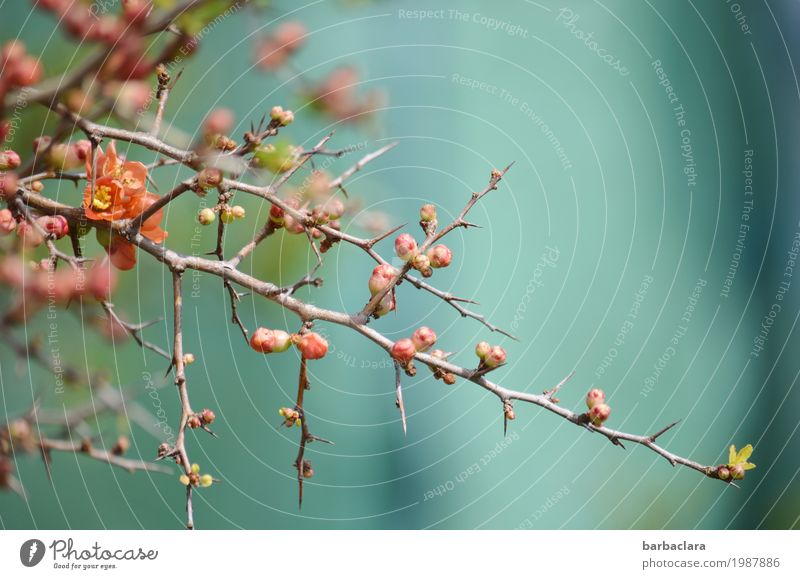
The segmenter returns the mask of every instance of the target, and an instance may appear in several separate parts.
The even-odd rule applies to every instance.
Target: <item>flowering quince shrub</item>
[[[317,326],[328,324],[342,325],[380,346],[394,363],[396,402],[404,430],[408,427],[402,393],[403,375],[415,376],[418,364],[446,386],[464,380],[495,394],[505,429],[516,417],[515,403],[534,404],[619,446],[636,444],[713,479],[736,485],[751,468],[752,447],[730,448],[728,463],[708,466],[676,454],[657,444],[674,423],[653,434],[629,434],[610,427],[612,413],[604,392],[595,388],[586,393],[584,413],[562,406],[556,396],[569,378],[541,394],[512,390],[491,379],[513,360],[512,336],[469,308],[473,302],[436,288],[436,272],[460,260],[444,242],[450,232],[475,226],[467,218],[473,206],[498,189],[509,167],[490,171],[484,187],[472,195],[450,223],[440,223],[434,203],[421,205],[417,231],[372,227],[372,238],[342,232],[341,222],[350,207],[346,191],[350,175],[389,152],[391,145],[367,153],[337,177],[313,166],[315,156],[341,157],[353,151],[329,148],[330,135],[309,149],[296,146],[283,133],[294,121],[294,112],[276,104],[242,135],[234,135],[235,115],[223,107],[208,112],[197,140],[189,146],[166,141],[161,130],[169,95],[177,80],[168,66],[175,56],[191,54],[198,42],[192,34],[234,6],[233,2],[215,0],[183,2],[127,0],[96,19],[88,4],[66,0],[39,1],[36,6],[52,13],[63,34],[98,50],[57,82],[47,82],[42,64],[19,40],[3,45],[0,79],[0,142],[16,130],[7,115],[19,97],[40,105],[57,122],[52,134],[37,135],[27,150],[16,145],[0,149],[0,282],[12,298],[0,321],[4,345],[57,373],[80,389],[81,373],[65,364],[55,370],[34,343],[21,343],[17,331],[47,306],[61,308],[95,303],[104,315],[96,330],[111,338],[129,337],[162,357],[176,384],[181,410],[174,442],[156,441],[153,456],[129,457],[131,442],[121,435],[106,446],[90,435],[80,440],[61,437],[65,424],[91,430],[84,408],[48,413],[35,404],[31,411],[0,425],[0,488],[23,493],[13,465],[17,454],[38,454],[48,463],[55,452],[75,453],[131,471],[169,471],[185,490],[187,527],[194,528],[193,494],[224,480],[222,474],[206,472],[191,459],[186,429],[214,434],[217,417],[214,409],[195,410],[189,395],[187,368],[196,360],[183,346],[183,275],[188,269],[217,279],[230,296],[231,321],[242,332],[242,350],[253,356],[280,356],[293,348],[299,356],[285,356],[286,365],[299,358],[295,404],[277,409],[283,425],[299,432],[298,452],[294,462],[301,506],[305,481],[315,473],[305,453],[308,442],[331,442],[311,432],[306,411],[309,382],[308,364],[326,357],[330,347]],[[159,345],[146,340],[142,332],[149,324],[125,320],[112,302],[120,273],[135,268],[143,257],[168,269],[172,279],[172,341]],[[426,325],[393,342],[381,333],[381,318],[396,310],[400,299],[412,299],[417,291],[434,295],[482,330],[507,339],[503,344],[477,341],[474,358],[446,351],[447,338]],[[295,297],[300,287],[320,288],[319,267],[333,249],[364,252],[376,264],[363,272],[363,301],[355,312],[329,311]],[[313,111],[341,121],[363,122],[383,99],[379,93],[357,94],[357,71],[345,66],[321,80],[303,83],[301,94]],[[302,236],[317,259],[314,269],[287,287],[253,277],[239,267],[257,248],[279,233]],[[185,193],[215,201],[195,209],[198,224],[216,229],[216,247],[205,257],[188,256],[169,249],[163,208]],[[309,37],[304,25],[291,20],[278,25],[255,43],[256,65],[267,73],[286,66]],[[242,289],[298,316],[295,328],[247,328],[236,311]],[[236,196],[255,196],[267,210],[252,239],[234,253],[223,252],[222,241],[226,228],[249,218]],[[170,191],[154,192],[160,166],[181,165],[189,175]],[[49,192],[63,180],[80,184],[79,195],[60,194],[56,200]],[[82,239],[93,231],[103,251],[85,256]],[[91,412],[116,412],[125,398],[117,394]],[[120,150],[151,156],[151,164],[130,160]],[[391,265],[383,249],[392,242],[399,266]],[[268,187],[252,182],[260,175],[270,176]],[[100,375],[91,377],[94,389],[105,383]]]

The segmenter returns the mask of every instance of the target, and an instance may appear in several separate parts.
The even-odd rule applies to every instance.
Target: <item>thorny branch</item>
[[[34,191],[33,184],[41,179],[79,180],[88,179],[91,183],[91,200],[95,199],[99,145],[104,139],[118,140],[143,147],[159,156],[147,169],[179,164],[198,172],[221,161],[241,160],[265,140],[278,134],[281,123],[275,117],[265,126],[262,122],[245,135],[244,143],[231,147],[213,159],[198,150],[182,148],[164,141],[160,135],[168,96],[174,83],[164,66],[157,67],[156,114],[147,132],[106,125],[70,110],[58,100],[67,91],[104,67],[113,49],[97,52],[72,72],[28,94],[28,99],[50,108],[60,117],[59,133],[68,133],[70,128],[82,131],[91,142],[90,175],[51,170],[37,172],[35,163],[20,173],[16,196],[7,201],[44,238],[53,268],[60,260],[79,270],[85,263],[75,231],[78,223],[116,234],[165,265],[173,275],[173,335],[172,354],[143,339],[140,332],[149,324],[130,324],[119,317],[109,301],[100,302],[108,317],[127,331],[141,347],[148,348],[170,360],[181,405],[180,424],[174,446],[159,451],[159,458],[174,458],[186,477],[197,476],[186,450],[186,429],[198,427],[198,416],[191,408],[186,378],[183,344],[181,275],[188,269],[219,277],[231,298],[231,318],[247,341],[248,331],[237,314],[237,303],[243,295],[233,285],[263,297],[296,314],[302,324],[301,335],[319,321],[349,327],[390,354],[394,343],[368,323],[384,297],[403,281],[446,302],[462,316],[474,319],[491,331],[516,339],[464,305],[476,302],[439,289],[411,274],[410,261],[399,269],[389,283],[354,314],[321,308],[294,297],[298,287],[322,285],[322,278],[314,276],[322,261],[322,252],[340,241],[357,247],[378,264],[390,264],[374,248],[397,229],[372,238],[359,238],[316,218],[311,211],[279,196],[280,189],[314,156],[340,157],[350,150],[326,150],[329,134],[310,150],[299,152],[291,168],[269,185],[254,185],[243,180],[240,172],[231,172],[218,184],[219,210],[238,192],[257,197],[300,224],[318,261],[314,268],[294,284],[282,287],[239,270],[241,263],[277,230],[270,218],[247,243],[226,260],[223,250],[225,223],[220,219],[213,259],[180,253],[152,241],[141,233],[146,221],[186,192],[199,189],[197,176],[184,180],[135,217],[110,221],[89,220],[81,208],[54,201]],[[624,449],[624,442],[642,445],[674,465],[686,466],[711,478],[719,478],[716,466],[706,466],[671,452],[656,443],[676,422],[651,435],[630,434],[590,423],[588,416],[560,406],[555,395],[572,374],[541,395],[507,388],[486,378],[491,368],[466,368],[430,354],[416,352],[413,358],[435,370],[458,376],[494,394],[502,405],[505,428],[514,401],[530,403],[601,436]],[[47,464],[50,451],[85,453],[90,457],[129,470],[163,471],[160,465],[132,460],[95,448],[87,438],[78,443],[54,437],[40,437],[37,444]],[[307,358],[302,355],[294,411],[300,421],[301,435],[295,462],[299,491],[299,503],[302,507],[304,479],[314,475],[310,463],[305,457],[307,444],[314,441],[330,442],[310,434],[305,407],[305,394],[309,387]],[[472,195],[454,221],[440,228],[430,227],[420,248],[422,253],[455,229],[478,226],[466,220],[469,212],[484,196],[497,189],[510,166],[492,171],[487,186]],[[41,230],[32,213],[61,216],[68,220],[74,255],[59,251],[52,236]],[[202,4],[204,0],[184,0],[145,24],[142,34],[175,30],[175,21],[181,14]],[[341,190],[347,197],[346,181],[391,149],[396,142],[368,153],[337,177],[327,182],[327,190]],[[400,365],[395,363],[395,392],[404,432],[408,428],[403,400]],[[186,526],[193,529],[193,482],[186,485]],[[80,414],[67,419],[66,427],[83,422]],[[3,104],[8,108],[19,95],[7,94]],[[14,345],[17,351],[30,351],[26,346]],[[318,247],[315,233],[325,237]]]

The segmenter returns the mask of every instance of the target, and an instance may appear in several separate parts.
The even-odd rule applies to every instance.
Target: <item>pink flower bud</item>
[[[105,259],[94,264],[88,272],[88,277],[86,286],[86,290],[94,297],[98,300],[104,301],[109,300],[116,286],[117,280],[117,275],[115,270],[111,268],[107,260]]]
[[[326,215],[328,221],[339,219],[343,215],[345,211],[344,203],[338,198],[333,197],[324,203],[323,208]]]
[[[26,55],[27,51],[25,44],[19,40],[10,40],[3,45],[2,51],[0,51],[0,60],[5,66],[19,60]]]
[[[16,195],[18,183],[18,178],[15,173],[7,172],[0,172],[0,197],[8,198]]]
[[[310,360],[319,359],[325,356],[328,351],[328,343],[323,337],[318,334],[313,332],[303,334],[297,346],[303,357]]]
[[[21,221],[18,225],[16,230],[18,238],[21,239],[24,245],[29,248],[35,248],[40,246],[44,242],[44,238],[40,232],[29,223],[25,221]]]
[[[736,480],[740,480],[744,478],[745,474],[745,470],[742,464],[736,464],[729,467],[731,479]]]
[[[209,409],[204,409],[200,414],[199,412],[199,417],[202,423],[206,425],[210,424],[214,422],[216,418],[215,413]]]
[[[234,123],[234,116],[232,111],[226,108],[216,108],[209,113],[204,122],[203,129],[207,135],[214,135],[219,134],[226,135],[232,130]]]
[[[427,256],[430,261],[430,266],[434,268],[442,268],[450,265],[452,258],[452,252],[448,247],[442,244],[438,244],[427,251]]]
[[[476,355],[483,361],[490,352],[491,352],[492,348],[490,344],[485,341],[481,341],[476,345],[475,350]]]
[[[589,418],[593,425],[597,426],[601,426],[609,417],[611,412],[611,408],[603,402],[592,407],[589,411]]]
[[[21,164],[21,160],[19,156],[15,151],[11,150],[8,150],[0,152],[0,171],[4,171],[11,170],[18,168]]]
[[[426,204],[421,207],[420,211],[420,215],[421,221],[425,222],[429,222],[437,220],[436,206],[432,204]]]
[[[433,330],[426,326],[422,326],[414,332],[411,339],[417,351],[424,352],[428,350],[437,340],[437,335]]]
[[[411,235],[407,233],[403,233],[396,238],[395,243],[395,250],[398,257],[405,261],[412,259],[418,252],[417,243]]]
[[[12,213],[9,209],[2,209],[0,212],[0,235],[4,236],[9,234],[13,232],[16,228],[16,221]]]
[[[286,50],[293,51],[298,50],[301,46],[304,38],[308,33],[305,25],[298,21],[287,21],[278,27],[274,34],[275,41]]]
[[[58,215],[50,216],[48,214],[37,219],[38,224],[48,233],[52,234],[55,239],[61,239],[69,233],[68,223],[65,217]]]
[[[589,391],[586,396],[586,404],[589,409],[592,409],[596,405],[605,403],[605,395],[603,391],[595,388]]]
[[[717,466],[716,472],[719,479],[725,481],[730,479],[731,473],[728,467],[724,465]]]
[[[504,349],[499,346],[495,346],[489,352],[484,359],[484,363],[487,367],[492,368],[496,367],[506,362],[506,353]]]
[[[397,271],[391,266],[387,264],[382,264],[375,267],[369,280],[368,286],[370,291],[373,296],[379,293],[389,286],[391,282],[397,274]]]
[[[290,346],[292,342],[291,336],[287,332],[280,330],[272,330],[260,327],[251,335],[250,345],[255,351],[263,353],[278,353],[286,351]]]
[[[42,66],[39,59],[29,55],[25,55],[13,63],[13,65],[9,66],[6,74],[6,78],[10,85],[24,87],[31,86],[39,82],[43,74]]]
[[[391,356],[401,364],[406,365],[411,362],[416,352],[416,348],[413,341],[407,338],[403,338],[394,343],[391,349]]]
[[[187,425],[188,427],[193,429],[198,428],[203,425],[202,424],[201,420],[197,415],[193,415],[188,418]]]

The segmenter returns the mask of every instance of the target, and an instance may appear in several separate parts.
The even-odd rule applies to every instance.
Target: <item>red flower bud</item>
[[[50,216],[48,214],[37,219],[38,224],[48,233],[52,234],[55,239],[60,239],[69,233],[68,223],[65,217],[58,215]]]
[[[412,259],[418,252],[417,243],[411,235],[407,233],[403,233],[396,238],[395,243],[395,250],[398,257],[405,261]]]
[[[427,256],[430,261],[430,266],[433,268],[440,268],[447,267],[452,262],[452,252],[448,247],[442,244],[438,244],[427,251]]]
[[[263,353],[278,353],[286,351],[290,346],[292,342],[291,336],[287,332],[280,330],[272,330],[260,327],[251,335],[250,345],[255,351]]]
[[[605,403],[605,395],[603,391],[595,388],[589,391],[586,396],[586,404],[589,409],[592,409],[596,405]]]
[[[272,205],[270,209],[269,216],[272,221],[277,224],[282,225],[284,222],[284,213],[283,209],[276,205]]]
[[[416,352],[416,348],[413,341],[407,338],[403,338],[394,343],[391,349],[391,356],[396,360],[403,365],[406,365],[411,362]]]
[[[499,346],[494,346],[491,350],[486,356],[483,361],[486,366],[490,368],[493,368],[505,363],[506,357],[506,353],[504,349]]]
[[[433,330],[426,326],[422,326],[414,332],[411,339],[417,351],[423,352],[428,350],[437,340],[437,335]]]
[[[368,284],[371,294],[376,295],[388,287],[392,280],[398,272],[391,266],[387,264],[381,264],[374,268]]]
[[[601,426],[609,418],[611,411],[610,407],[604,403],[600,403],[592,407],[589,411],[589,417],[592,424],[596,426]]]
[[[325,356],[328,350],[328,343],[323,337],[318,334],[313,332],[303,334],[297,346],[304,358],[312,360],[315,359],[319,359]]]

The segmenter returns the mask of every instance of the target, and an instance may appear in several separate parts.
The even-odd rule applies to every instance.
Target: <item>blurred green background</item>
[[[500,188],[477,206],[472,219],[484,228],[451,234],[454,265],[431,278],[438,287],[481,302],[477,309],[521,339],[513,343],[411,287],[400,287],[398,312],[373,324],[393,340],[423,324],[433,327],[457,364],[474,364],[473,343],[484,338],[505,345],[510,363],[493,376],[508,387],[540,393],[574,370],[577,375],[562,391],[562,404],[578,410],[589,387],[604,387],[613,410],[610,426],[646,434],[680,418],[680,424],[662,440],[669,449],[709,465],[727,460],[727,445],[753,443],[756,465],[737,490],[676,467],[643,448],[620,449],[535,407],[519,404],[505,440],[498,400],[469,382],[448,387],[423,372],[403,382],[409,429],[404,437],[394,402],[392,367],[377,346],[342,328],[321,326],[333,352],[314,364],[306,407],[314,433],[337,442],[308,448],[316,474],[307,484],[303,510],[298,510],[293,466],[299,432],[280,428],[277,408],[290,404],[296,388],[297,355],[256,356],[229,322],[227,294],[215,278],[185,276],[192,292],[185,300],[186,348],[199,358],[187,371],[193,406],[216,408],[218,439],[190,434],[190,456],[225,482],[197,493],[195,518],[199,528],[796,528],[800,519],[798,351],[799,280],[784,276],[800,218],[797,199],[800,90],[797,77],[799,5],[788,0],[740,4],[683,0],[459,3],[421,2],[342,3],[329,0],[294,6],[284,2],[261,14],[246,8],[215,26],[185,68],[168,104],[168,122],[193,135],[208,109],[223,105],[236,111],[239,134],[273,104],[292,106],[299,120],[285,132],[307,148],[335,128],[333,147],[363,143],[371,150],[396,139],[400,146],[353,178],[348,189],[366,211],[385,211],[392,225],[415,223],[421,203],[436,203],[441,217],[457,214],[472,191],[484,186],[492,169],[516,161]],[[0,526],[7,528],[179,528],[183,519],[183,490],[174,475],[128,474],[78,456],[54,456],[52,486],[38,457],[22,457],[16,464],[29,499],[0,493]],[[252,41],[286,18],[300,19],[311,32],[293,67],[307,79],[319,79],[338,66],[352,64],[361,73],[359,92],[381,88],[389,99],[368,126],[333,124],[302,107],[294,74],[267,75],[252,66]],[[180,410],[171,384],[150,397],[145,380],[164,376],[164,361],[127,340],[113,344],[84,328],[76,315],[59,316],[63,355],[80,367],[104,368],[113,384],[140,390],[139,403],[153,413],[161,406],[174,430]],[[324,307],[355,311],[365,303],[371,260],[352,247],[338,246],[326,256],[324,288],[298,294]],[[0,39],[21,37],[52,71],[68,63],[75,48],[52,31],[54,21],[23,3],[1,4]],[[53,395],[53,378],[1,349],[3,416],[22,413],[41,390],[47,409],[87,398],[85,389]],[[139,269],[123,274],[115,301],[130,320],[162,316],[171,302],[168,272],[144,258]],[[295,280],[313,260],[303,240],[277,235],[267,241],[243,267],[283,284]],[[199,254],[213,249],[214,232],[195,228],[196,197],[184,196],[164,216],[170,247]],[[239,307],[246,325],[296,329],[296,320],[268,301],[247,297]],[[265,208],[241,196],[249,217],[229,230],[228,251],[249,238],[264,220]],[[151,458],[160,439],[134,425],[132,456]],[[763,320],[777,302],[781,307],[759,356],[751,352]],[[168,348],[170,324],[165,321],[148,329],[145,337]],[[101,428],[107,445],[129,427],[125,415]],[[752,151],[753,196],[745,196],[746,151]],[[44,117],[31,116],[24,135],[36,137]],[[158,187],[168,192],[177,174],[164,169]],[[29,337],[46,330],[42,316],[25,328]],[[357,159],[359,151],[328,168],[335,174]],[[67,184],[57,194],[77,204],[78,193]],[[776,298],[781,280],[792,282],[782,301]],[[439,10],[422,20],[413,10]],[[377,247],[390,256],[390,241]],[[664,77],[675,92],[671,104]]]

